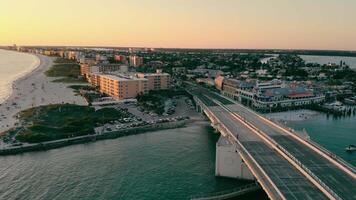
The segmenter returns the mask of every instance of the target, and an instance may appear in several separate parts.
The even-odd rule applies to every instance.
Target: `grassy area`
[[[78,78],[80,74],[80,65],[76,64],[74,61],[62,58],[55,58],[57,59],[53,62],[55,63],[49,70],[45,72],[46,75],[50,77],[57,77],[59,78],[53,81],[53,82],[72,83],[84,83],[85,81]]]
[[[57,57],[54,61],[54,63],[61,64],[63,64],[76,63],[72,60],[70,60],[65,58]]]
[[[84,97],[89,104],[89,105],[96,100],[107,96],[96,91],[95,87],[88,85],[72,85],[67,87],[73,89],[75,93]]]
[[[70,64],[56,64],[52,66],[49,70],[45,72],[46,75],[50,77],[70,77],[77,78],[80,74],[80,67],[78,64],[72,63]]]
[[[164,113],[164,111],[165,101],[170,98],[177,96],[184,95],[188,95],[185,90],[179,89],[172,89],[168,90],[163,90],[151,91],[147,94],[143,94],[138,96],[137,98],[138,104],[146,110],[151,111],[160,115]]]
[[[113,121],[132,116],[131,114],[125,111],[112,108],[105,108],[95,111],[95,109],[91,107],[67,104],[63,104],[59,105],[50,105],[33,108],[20,112],[20,121],[25,124],[23,128],[10,131],[9,135],[17,133],[15,137],[17,141],[24,142],[35,143],[78,136],[86,135],[94,133],[94,127],[102,125]]]

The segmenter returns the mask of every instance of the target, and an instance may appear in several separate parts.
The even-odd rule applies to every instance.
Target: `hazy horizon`
[[[259,0],[169,0],[105,0],[98,2],[93,2],[81,0],[67,0],[52,2],[41,0],[1,0],[0,13],[0,45],[5,46],[14,44],[32,46],[79,46],[171,48],[215,49],[286,49],[309,50],[341,50],[352,51],[356,50],[355,1],[343,0],[316,0],[312,1],[273,0],[268,2]]]

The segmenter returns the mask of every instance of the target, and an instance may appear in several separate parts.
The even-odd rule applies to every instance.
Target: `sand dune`
[[[13,92],[11,96],[4,102],[0,106],[0,133],[6,130],[15,126],[18,121],[16,118],[17,113],[22,110],[42,105],[54,104],[63,103],[72,103],[82,105],[87,105],[85,99],[80,96],[75,96],[71,88],[67,88],[68,84],[58,83],[52,82],[53,78],[48,77],[43,73],[46,71],[52,66],[53,62],[53,58],[40,55],[38,55],[41,62],[39,66],[33,71],[29,74],[21,78],[14,82],[13,87]]]

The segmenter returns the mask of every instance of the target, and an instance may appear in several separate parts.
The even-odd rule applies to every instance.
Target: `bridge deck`
[[[266,122],[259,116],[255,113],[247,108],[237,103],[231,101],[217,94],[205,89],[198,88],[193,91],[210,109],[230,131],[239,135],[239,139],[248,150],[255,158],[260,163],[264,163],[263,167],[278,185],[284,193],[290,189],[291,194],[287,194],[288,198],[297,197],[299,193],[298,191],[305,192],[307,197],[298,197],[298,198],[308,198],[319,199],[322,197],[311,196],[317,194],[307,194],[312,191],[316,188],[302,174],[274,150],[261,141],[261,139],[246,126],[233,119],[230,112],[235,113],[244,118],[250,123],[267,135],[285,149],[305,166],[342,199],[356,199],[356,180],[338,167],[333,163],[306,145],[292,137],[286,132]],[[223,107],[227,108],[229,112],[224,110],[214,101],[218,101]],[[292,170],[295,174],[289,174]],[[273,174],[277,176],[275,178]],[[296,185],[290,184],[295,183]]]
[[[325,158],[317,153],[313,150],[302,143],[296,140],[289,135],[287,133],[276,127],[266,123],[259,117],[254,113],[250,111],[246,108],[237,104],[232,105],[227,106],[231,111],[235,112],[241,116],[268,135],[297,159],[310,170],[331,189],[336,193],[343,199],[356,199],[356,180],[347,174],[335,165]]]
[[[239,141],[244,145],[247,150],[254,158],[284,195],[288,199],[327,199],[325,195],[315,186],[310,182],[287,161],[270,147],[265,144],[257,135],[250,130],[245,128],[244,125],[235,120],[228,112],[224,111],[221,107],[216,106],[210,108],[214,113],[224,124],[229,131],[238,136]]]

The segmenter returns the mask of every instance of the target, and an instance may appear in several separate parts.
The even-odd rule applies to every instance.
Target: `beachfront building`
[[[259,110],[267,110],[288,108],[306,106],[306,105],[319,104],[325,101],[325,96],[321,94],[317,94],[310,90],[302,86],[294,86],[288,85],[283,82],[276,80],[268,82],[260,82],[251,80],[249,81],[243,81],[235,79],[224,79],[223,85],[221,93],[226,96],[242,103],[250,106],[255,108]]]
[[[129,59],[130,66],[136,67],[144,65],[143,64],[143,58],[138,56],[130,56]]]
[[[148,89],[151,90],[161,90],[170,88],[171,82],[171,78],[170,74],[166,73],[162,73],[162,70],[157,70],[156,73],[138,73],[135,75],[139,78],[144,78],[148,80]]]
[[[83,63],[85,64],[81,64],[80,71],[81,71],[81,75],[85,77],[88,80],[90,80],[90,76],[94,73],[108,73],[117,72],[124,73],[128,71],[128,67],[124,65],[116,64],[89,64]]]
[[[144,94],[148,92],[148,80],[144,78],[139,78],[134,76],[116,75],[98,75],[99,87],[100,92],[102,93],[110,96],[117,100],[121,100],[135,98],[139,94]]]

